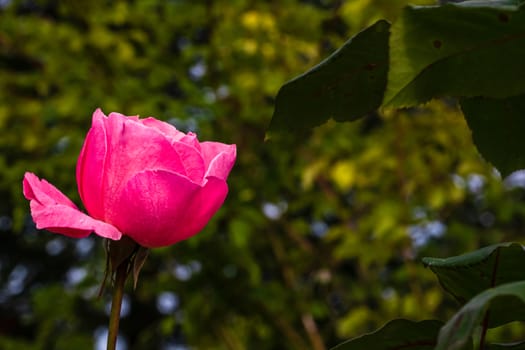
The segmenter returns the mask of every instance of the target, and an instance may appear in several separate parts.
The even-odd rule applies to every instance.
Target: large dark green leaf
[[[361,117],[380,106],[385,89],[388,65],[388,41],[390,24],[386,21],[380,20],[370,27],[359,33],[348,41],[339,49],[329,57],[318,65],[282,86],[277,95],[275,109],[269,129],[269,136],[279,132],[286,132],[293,131],[298,132],[305,131],[321,124],[332,118],[338,121],[350,121]]]
[[[502,285],[489,289],[476,296],[461,308],[445,325],[439,333],[438,344],[435,350],[453,350],[460,349],[469,342],[469,339],[478,326],[482,323],[485,317],[492,318],[493,310],[506,309],[509,314],[509,321],[514,320],[524,320],[525,313],[520,311],[525,310],[525,281],[521,281]]]
[[[347,341],[336,346],[331,350],[360,350],[364,349],[383,350],[405,349],[416,350],[430,350],[434,349],[439,331],[444,322],[433,320],[427,320],[419,322],[415,322],[403,319],[397,319],[389,322],[377,331]],[[471,347],[465,347],[466,350]]]
[[[460,101],[462,109],[468,124],[472,132],[473,139],[479,151],[485,159],[494,165],[504,176],[516,170],[525,168],[525,152],[523,152],[523,137],[522,133],[525,128],[525,95],[521,95],[504,99],[484,98],[480,97],[463,99]]]
[[[525,252],[522,245],[515,243],[501,243],[482,248],[476,251],[453,257],[445,258],[423,258],[423,264],[431,269],[437,276],[444,289],[451,294],[461,303],[465,303],[473,297],[486,289],[502,284],[521,280],[525,280],[525,269],[521,268],[525,265]]]
[[[423,103],[434,97],[447,96],[459,96],[463,97],[484,96],[499,98],[514,96],[525,92],[525,70],[522,65],[525,60],[525,8],[516,0],[505,1],[468,1],[457,4],[448,4],[443,6],[407,7],[400,18],[392,27],[390,42],[390,67],[384,103],[393,106],[408,106]]]

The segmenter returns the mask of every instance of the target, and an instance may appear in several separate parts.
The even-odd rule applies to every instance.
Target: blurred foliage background
[[[443,293],[433,274],[419,263],[422,256],[444,257],[505,240],[519,240],[525,225],[525,173],[517,172],[504,179],[480,158],[472,143],[470,133],[454,101],[435,101],[419,108],[380,111],[352,124],[327,124],[314,130],[310,137],[287,144],[263,141],[278,88],[286,81],[319,62],[353,34],[382,17],[393,21],[407,1],[401,0],[347,0],[86,1],[0,0],[0,297],[0,349],[102,349],[110,298],[96,298],[105,267],[102,240],[94,236],[78,241],[35,229],[20,187],[24,171],[32,171],[56,185],[80,205],[75,182],[75,163],[95,108],[132,115],[153,116],[168,121],[184,131],[196,131],[201,139],[238,144],[238,161],[230,177],[230,194],[223,208],[200,235],[174,246],[152,251],[135,292],[126,294],[121,326],[121,349],[326,349],[347,338],[373,330],[392,318],[402,317],[414,320],[449,317],[458,305]],[[430,4],[434,1],[411,1],[418,4]],[[494,330],[492,337],[509,330]]]

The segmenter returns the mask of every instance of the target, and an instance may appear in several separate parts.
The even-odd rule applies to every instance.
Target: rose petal
[[[155,129],[161,132],[165,137],[169,139],[175,150],[179,153],[186,171],[186,176],[190,178],[193,182],[200,184],[204,178],[205,164],[200,152],[200,146],[196,134],[190,132],[186,134],[177,130],[174,126],[168,123],[149,117],[139,121],[144,125]]]
[[[112,112],[107,116],[110,117],[121,118],[130,119],[135,121],[139,121],[139,116],[127,116],[123,114],[116,112]]]
[[[99,236],[116,240],[121,239],[121,233],[113,226],[101,221],[94,219],[78,210],[74,203],[70,201],[67,197],[52,185],[45,180],[41,180],[35,175],[31,173],[26,173],[23,182],[23,192],[25,197],[30,201],[31,213],[38,229],[46,229],[53,232],[76,238],[80,238],[88,236],[91,232],[95,232]]]
[[[196,184],[201,184],[204,178],[206,168],[205,167],[204,159],[198,150],[189,144],[179,141],[172,144],[174,150],[178,153],[180,157],[183,161],[183,165],[186,173],[186,176]]]
[[[156,129],[162,133],[173,142],[178,141],[186,136],[184,133],[178,130],[172,125],[166,122],[161,121],[151,117],[147,117],[149,118],[139,119],[142,124]]]
[[[77,162],[76,173],[77,183],[80,196],[86,209],[91,216],[98,219],[104,219],[104,203],[103,182],[107,149],[107,137],[104,125],[104,120],[106,117],[99,108],[93,113],[92,126],[87,135]]]
[[[216,178],[210,178],[204,187],[199,186],[180,175],[175,173],[160,170],[158,171],[146,171],[139,173],[128,182],[119,199],[120,206],[118,212],[111,218],[111,222],[127,235],[145,247],[156,247],[167,246],[188,238],[201,231],[222,204],[228,191],[227,185],[223,180]]]
[[[199,142],[196,134],[192,132],[187,132],[189,133],[185,135],[178,141],[192,146],[200,153],[201,151],[200,143]]]
[[[174,172],[193,179],[200,184],[204,175],[204,162],[196,150],[185,144],[172,145],[169,139],[155,128],[148,127],[137,120],[131,119],[118,114],[110,114],[109,118],[103,118],[107,140],[107,154],[105,163],[104,186],[104,218],[112,217],[112,213],[120,204],[117,200],[123,187],[131,177],[143,170],[164,170]]]
[[[187,225],[187,238],[201,231],[213,216],[220,208],[224,202],[228,193],[228,187],[226,182],[222,179],[214,177],[209,177],[205,185],[201,188],[197,194],[189,204],[187,208],[187,217],[194,217]]]
[[[226,180],[236,160],[236,145],[228,145],[216,142],[203,142],[201,145],[202,153],[207,169],[205,176],[205,178],[212,177],[216,177],[220,179]]]
[[[36,200],[43,205],[53,205],[57,203],[60,203],[69,207],[77,209],[76,205],[67,197],[55,187],[45,180],[40,180],[34,173],[26,172],[24,176],[23,183],[23,193],[27,200]]]

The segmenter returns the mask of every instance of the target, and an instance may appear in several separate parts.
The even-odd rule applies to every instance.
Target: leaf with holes
[[[461,303],[465,303],[476,295],[487,289],[506,283],[525,280],[525,251],[522,245],[515,243],[502,243],[483,248],[479,250],[458,256],[443,259],[433,258],[424,258],[423,263],[435,273],[444,289],[451,294]],[[504,323],[513,318],[513,310],[503,306],[491,312],[491,326]]]
[[[374,110],[380,106],[385,89],[388,64],[388,41],[390,24],[386,21],[381,20],[359,33],[348,41],[328,58],[313,68],[282,86],[276,98],[275,109],[268,132],[270,138],[274,135],[287,132],[302,133],[333,118],[337,121],[349,121],[357,119]]]
[[[491,321],[495,312],[499,312],[506,311],[508,315],[506,323],[513,321],[521,321],[525,320],[525,281],[520,281],[506,284],[486,290],[473,298],[458,311],[443,327],[439,334],[436,350],[453,350],[462,349],[479,326],[487,320],[488,327],[494,327],[498,325]]]
[[[441,6],[407,7],[393,26],[390,41],[390,67],[384,104],[398,107],[415,105],[426,102],[435,97],[449,96],[464,97],[482,96],[502,98],[525,93],[525,70],[522,65],[525,58],[525,7],[517,0],[504,1],[469,1]]]

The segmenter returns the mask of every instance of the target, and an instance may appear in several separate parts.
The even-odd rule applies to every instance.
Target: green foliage
[[[425,258],[421,261],[436,274],[443,288],[462,304],[466,302],[478,294],[487,289],[506,283],[525,280],[525,273],[520,267],[525,264],[525,252],[522,245],[515,243],[500,243],[458,256],[441,259],[439,258]],[[495,312],[491,312],[491,321],[495,318],[514,317],[514,313],[507,314],[508,310],[503,310]]]
[[[319,125],[332,118],[338,121],[349,121],[357,119],[379,107],[383,98],[383,93],[386,85],[388,54],[389,23],[383,20],[374,24],[348,41],[328,58],[302,75],[284,85],[277,94],[274,114],[269,128],[271,133],[277,133],[283,130],[293,130],[297,133]],[[301,123],[295,122],[298,115],[301,119]]]
[[[525,7],[518,7],[517,1],[491,2],[468,2],[432,7],[407,7],[398,21],[393,24],[390,44],[390,65],[387,88],[385,95],[385,103],[396,107],[417,105],[433,98],[446,96],[463,97],[483,96],[500,98],[522,94],[525,89],[523,71],[520,67],[519,57],[525,57]]]
[[[470,129],[472,130],[472,136],[477,147],[487,160],[496,166],[503,175],[507,175],[516,169],[520,169],[525,168],[525,156],[521,150],[521,137],[518,132],[525,127],[523,116],[525,112],[525,95],[520,95],[502,99],[497,99],[480,97],[463,99],[461,101],[461,107]],[[505,125],[513,127],[499,127],[496,125]]]
[[[523,342],[517,342],[519,343],[507,344],[490,344],[485,347],[486,349],[491,350],[506,350],[504,349],[513,350],[521,350],[525,349],[525,343]]]
[[[473,298],[458,311],[442,328],[439,335],[436,350],[453,350],[462,349],[476,329],[482,322],[484,318],[491,316],[490,308],[498,310],[506,309],[506,312],[512,314],[514,319],[525,320],[525,281],[520,281],[501,285],[494,288],[488,289]],[[513,344],[509,344],[511,349]]]
[[[388,50],[388,79],[384,92],[383,106],[394,107],[415,106],[437,98],[454,97],[458,99],[479,150],[488,161],[496,166],[504,176],[525,167],[518,134],[522,123],[524,86],[521,65],[525,56],[525,11],[522,1],[466,1],[442,6],[408,6],[392,25]],[[475,330],[482,329],[477,335],[475,347],[484,348],[488,329],[524,319],[524,308],[521,300],[507,296],[523,293],[523,247],[519,244],[500,243],[464,255],[445,259],[427,258],[422,261],[437,275],[442,286],[465,306],[441,330],[437,349],[458,349],[471,346]],[[375,27],[371,26],[356,36],[321,64],[283,86],[277,97],[276,108],[270,129],[277,125],[284,131],[302,130],[303,113],[292,113],[301,108],[310,108],[319,123],[331,116],[337,121],[351,121],[365,116],[365,110],[356,111],[369,100],[381,94],[381,90],[369,89],[369,82],[360,84],[367,98],[361,98],[362,104],[351,103],[345,93],[356,88],[355,83],[342,79],[354,65],[347,63],[359,58],[359,53],[368,50],[384,55],[385,43],[384,38],[368,41],[365,50],[359,49],[358,38]],[[388,232],[389,238],[403,235],[394,230],[396,219],[404,216],[396,205],[385,198],[377,206],[380,216],[372,218],[379,224],[374,225],[376,234],[385,241],[382,231]],[[342,188],[352,188],[363,168],[342,163],[333,173]],[[377,347],[389,348],[389,338],[380,331],[349,341],[345,345],[364,340]],[[316,110],[299,98],[328,87],[334,86],[329,96],[320,95],[315,100],[321,110]],[[409,201],[416,201],[418,196],[410,188],[402,186]],[[497,345],[487,342],[487,348],[520,347],[522,343]],[[319,75],[317,80],[311,79],[319,71],[331,73],[326,76]],[[367,317],[365,310],[357,309],[355,315]],[[340,77],[340,84],[332,84],[334,77]],[[400,337],[410,338],[409,333],[400,332]],[[317,124],[306,122],[305,129]],[[293,89],[297,95],[283,93]],[[514,286],[509,288],[507,282],[514,282]],[[379,222],[380,217],[390,218]]]
[[[503,1],[468,1],[440,6],[408,6],[392,27],[388,42],[387,34],[371,36],[375,31],[375,26],[370,27],[345,44],[329,58],[307,72],[284,85],[277,96],[276,107],[269,130],[304,130],[316,126],[332,117],[337,121],[351,121],[364,116],[381,105],[378,99],[384,95],[383,105],[398,107],[414,106],[439,97],[460,97],[463,108],[472,128],[475,141],[486,160],[495,165],[505,175],[525,166],[523,158],[519,151],[518,136],[509,135],[507,128],[500,128],[500,134],[493,137],[493,124],[496,119],[501,123],[500,114],[506,114],[506,121],[521,123],[521,95],[525,90],[525,78],[521,63],[525,53],[525,7],[518,0]],[[388,74],[387,85],[382,78],[376,80],[377,74],[370,75],[362,71],[358,74],[348,74],[356,71],[356,65],[362,69],[370,67],[370,62],[385,62],[388,55],[388,66],[379,63],[379,72]],[[503,99],[502,101],[481,99],[477,96]],[[366,42],[355,40],[362,37]]]
[[[428,321],[414,322],[402,319],[398,319],[389,322],[379,330],[371,334],[364,335],[355,339],[350,340],[335,347],[331,350],[353,350],[364,349],[387,350],[401,349],[422,350],[433,350],[436,344],[436,337],[443,323],[439,321]]]

